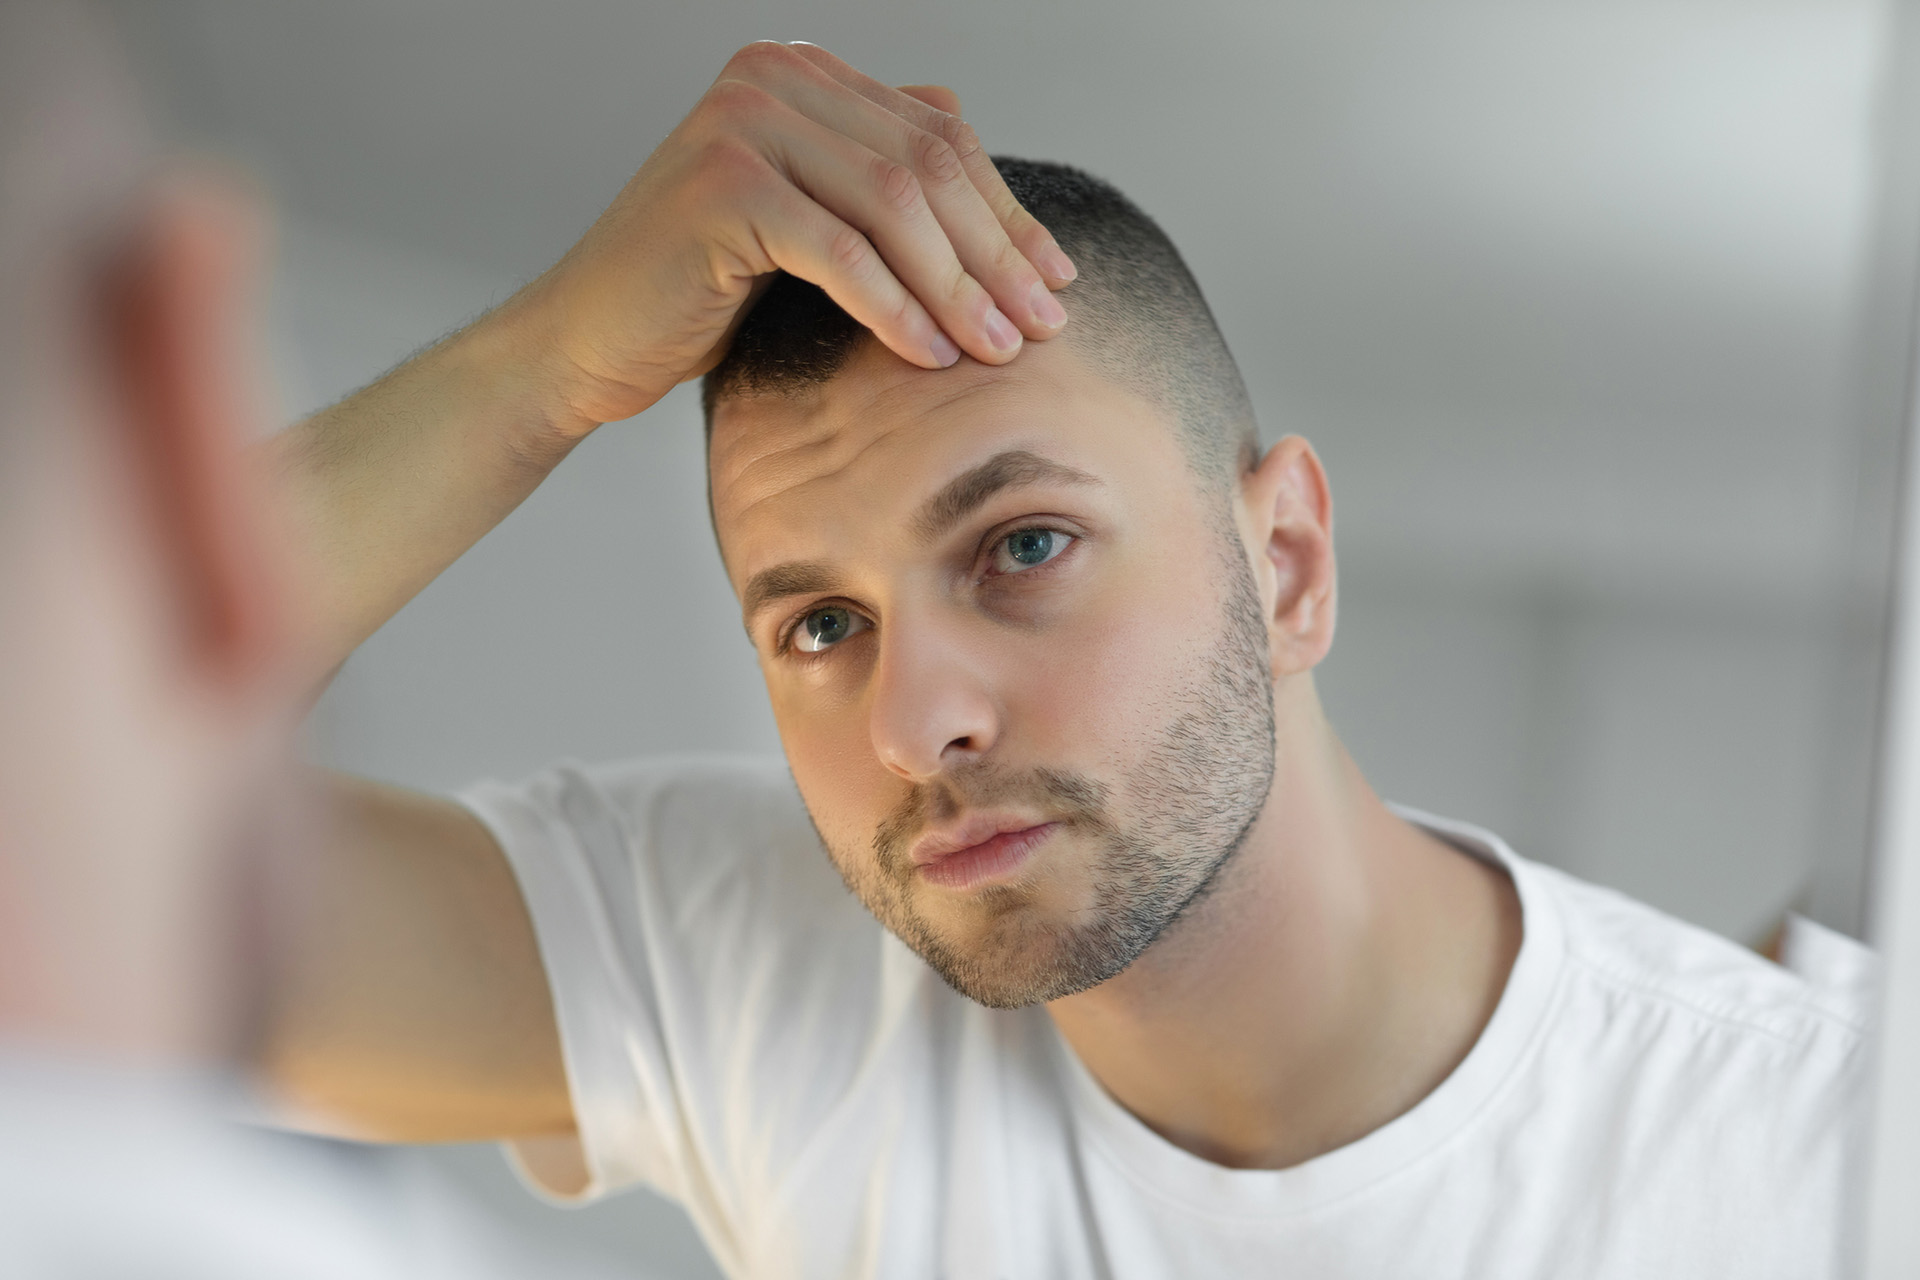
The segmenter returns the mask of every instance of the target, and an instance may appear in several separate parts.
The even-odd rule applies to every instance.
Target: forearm
[[[548,347],[535,322],[512,303],[433,346],[357,393],[281,433],[266,446],[291,525],[309,566],[299,592],[305,655],[316,683],[426,585],[523,501],[594,425],[571,412],[561,379],[543,363]]]
[[[571,1128],[572,1114],[553,1007],[527,907],[503,853],[477,819],[452,802],[339,775],[320,775],[328,817],[306,859],[283,870],[271,998],[253,1051],[271,1091],[300,1126],[342,1136],[395,1141],[454,1141],[560,1133]]]
[[[634,416],[680,382],[714,366],[757,283],[782,270],[815,283],[908,363],[941,368],[966,355],[996,366],[1013,358],[1024,338],[1050,338],[1066,320],[1050,293],[1075,273],[1048,232],[1018,205],[944,89],[908,94],[875,82],[819,48],[760,42],[739,51],[705,97],[651,156],[586,236],[545,275],[500,309],[348,399],[289,430],[271,446],[293,520],[314,564],[303,590],[309,659],[315,683],[520,502],[595,424]]]

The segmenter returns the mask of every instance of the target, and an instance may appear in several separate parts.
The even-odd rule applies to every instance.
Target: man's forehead
[[[1044,403],[1056,379],[1037,378],[1032,348],[1009,366],[989,367],[964,359],[950,370],[919,370],[870,339],[859,347],[842,370],[825,383],[783,394],[735,396],[715,407],[709,462],[717,506],[733,507],[734,489],[752,492],[815,472],[828,473],[873,450],[910,445],[922,453],[933,438],[985,427],[1001,412]]]
[[[796,395],[734,397],[716,405],[709,461],[715,519],[725,554],[737,535],[778,510],[854,486],[872,506],[917,504],[964,469],[1014,445],[1046,453],[1070,448],[1093,416],[1110,423],[1115,411],[1154,412],[1148,405],[1093,374],[1062,340],[1030,345],[1008,366],[988,367],[965,360],[948,370],[916,369],[874,342],[865,343],[831,381]]]

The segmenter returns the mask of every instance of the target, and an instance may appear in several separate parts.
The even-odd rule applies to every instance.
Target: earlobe
[[[1273,446],[1243,481],[1245,510],[1254,523],[1249,532],[1260,551],[1258,576],[1262,605],[1266,616],[1275,679],[1313,668],[1330,648],[1334,626],[1335,574],[1332,546],[1332,503],[1325,472],[1307,440],[1290,435]]]
[[[260,423],[253,407],[253,375],[244,338],[251,314],[259,222],[240,193],[210,180],[178,178],[157,189],[100,279],[101,357],[120,392],[118,406],[128,457],[157,551],[164,561],[189,660],[200,675],[244,693],[279,654],[285,643],[283,588],[247,448]]]

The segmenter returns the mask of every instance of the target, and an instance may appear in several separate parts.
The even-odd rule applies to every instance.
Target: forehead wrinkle
[[[789,411],[776,420],[774,443],[757,442],[767,428],[737,423],[726,434],[743,433],[730,448],[710,454],[710,468],[716,457],[728,459],[723,473],[709,472],[723,562],[730,560],[720,525],[720,493],[747,489],[753,494],[745,503],[725,505],[727,524],[747,519],[755,510],[804,486],[826,481],[855,465],[868,452],[896,438],[898,434],[977,396],[1033,390],[1029,380],[1035,371],[1016,365],[1001,367],[980,365],[968,360],[949,370],[928,371],[910,367],[875,344],[871,358],[884,366],[878,377],[862,371],[860,356],[830,382],[806,397],[804,407],[777,398],[772,405]],[[877,420],[887,423],[823,470],[811,472],[808,455],[835,451],[857,425]],[[753,397],[742,397],[734,406],[751,404]]]
[[[783,496],[800,487],[829,480],[854,466],[860,458],[900,430],[905,423],[887,428],[864,442],[850,454],[823,470],[808,473],[798,479],[787,479],[784,483],[778,476],[761,491],[733,513],[734,518],[743,519],[759,506]],[[745,483],[749,471],[779,465],[782,458],[830,448],[841,432],[832,432],[827,435],[768,450],[741,466],[733,478],[735,483]],[[802,462],[792,461],[784,464],[790,472],[802,470]]]
[[[807,413],[789,429],[801,437],[754,450],[744,460],[728,465],[723,479],[729,490],[745,487],[759,490],[743,505],[729,508],[729,519],[743,519],[758,507],[801,486],[826,481],[856,465],[862,457],[910,427],[921,425],[927,415],[942,411],[976,394],[1008,387],[1005,379],[975,378],[924,401],[887,412],[886,401],[913,394],[925,395],[926,384],[910,377],[896,384],[870,391],[855,403]],[[795,477],[795,473],[807,471],[807,454],[831,451],[849,435],[850,422],[876,417],[893,419],[827,468]],[[946,371],[915,370],[912,374],[937,376]],[[764,482],[756,482],[756,476],[769,470],[775,474]]]
[[[978,394],[1018,388],[1003,369],[974,365],[968,371],[980,376],[950,381],[931,391],[926,379],[951,378],[958,370],[923,370],[902,364],[905,375],[878,387],[865,387],[857,400],[832,395],[837,390],[860,386],[856,375],[843,374],[815,393],[810,411],[805,412],[799,425],[808,429],[804,439],[759,454],[731,470],[729,479],[735,481],[775,455],[828,447],[847,434],[850,423],[878,418],[895,420],[859,449],[853,457],[902,429]],[[837,398],[846,399],[846,403],[831,403]],[[889,403],[905,399],[905,404]]]
[[[1027,371],[968,363],[967,372],[975,376],[952,379],[950,370],[930,371],[909,367],[908,372],[897,380],[872,392],[869,398],[869,412],[885,401],[906,396],[925,397],[916,410],[922,414],[944,410],[974,396],[1018,388],[1018,375]],[[927,378],[936,379],[936,390],[929,392]],[[937,383],[943,377],[951,379],[942,386]]]

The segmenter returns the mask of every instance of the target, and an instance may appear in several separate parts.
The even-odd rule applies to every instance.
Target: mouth
[[[944,832],[930,833],[914,845],[911,857],[922,880],[944,888],[967,891],[1016,876],[1034,851],[1052,835],[1060,823],[1051,821],[1023,827],[1003,820],[977,819]]]

